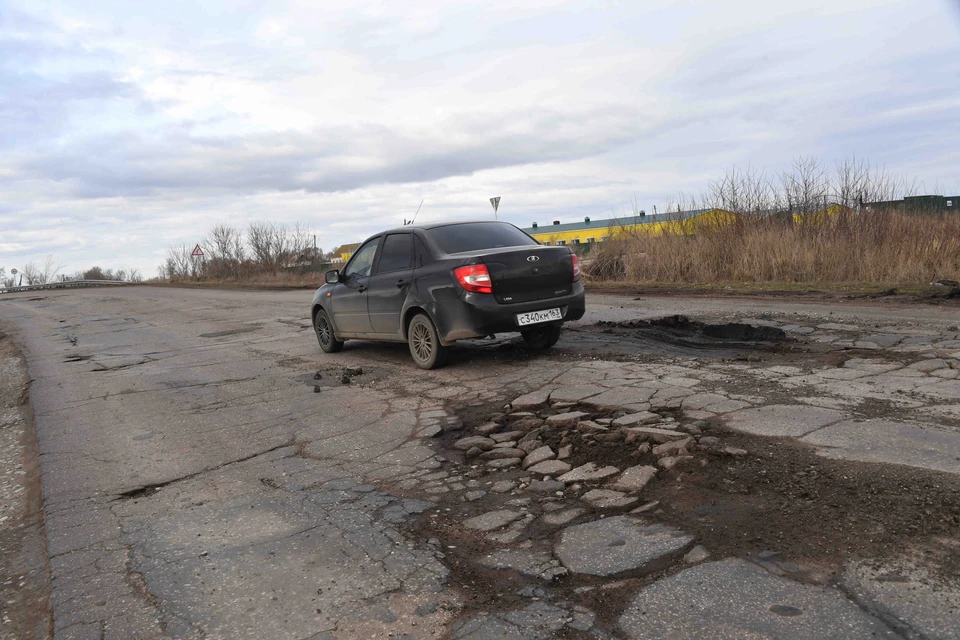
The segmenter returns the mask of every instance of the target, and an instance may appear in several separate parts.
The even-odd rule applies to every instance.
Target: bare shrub
[[[310,234],[304,225],[297,223],[291,227],[281,223],[263,222],[254,222],[249,225],[247,231],[247,238],[253,257],[263,273],[277,273],[282,268],[307,252],[310,247]]]
[[[173,282],[190,279],[194,279],[199,277],[202,267],[202,262],[200,258],[191,255],[192,249],[186,245],[172,246],[168,248],[168,255],[165,264],[158,268],[158,273],[161,278]]]
[[[321,261],[321,252],[313,248],[313,237],[306,225],[302,223],[290,224],[263,221],[250,223],[244,231],[222,223],[214,226],[201,242],[205,254],[203,258],[191,256],[192,251],[185,245],[169,247],[166,262],[158,268],[158,277],[169,281],[194,280],[209,280],[223,282],[255,280],[259,282],[266,282],[289,270],[312,272]]]
[[[869,211],[865,203],[898,200],[917,193],[917,181],[895,176],[854,157],[837,163],[833,172],[818,158],[798,157],[790,169],[770,178],[761,170],[732,168],[710,183],[699,198],[681,194],[677,202],[643,226],[633,228],[631,220],[621,220],[611,229],[613,238],[602,245],[586,270],[589,276],[602,279],[690,283],[731,282],[773,282],[922,284],[938,279],[957,279],[960,274],[960,216],[923,214],[906,210]],[[678,211],[721,210],[710,215],[683,220]],[[640,214],[636,200],[630,202],[635,216]]]
[[[776,213],[809,213],[819,211],[832,204],[855,208],[869,202],[896,200],[917,193],[917,181],[891,175],[882,167],[875,167],[865,160],[852,157],[836,163],[832,173],[820,158],[802,156],[793,160],[791,168],[771,177],[762,171],[751,167],[744,169],[735,166],[730,168],[719,178],[708,183],[707,188],[699,197],[683,194],[679,195],[679,207],[666,207],[664,211],[720,208],[731,212],[748,215],[766,215]]]

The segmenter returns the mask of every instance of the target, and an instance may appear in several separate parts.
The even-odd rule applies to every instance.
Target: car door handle
[[[398,288],[402,288],[410,283],[402,279],[397,281],[396,285]]]
[[[366,289],[366,287],[360,284],[357,290],[359,293],[363,293]]]

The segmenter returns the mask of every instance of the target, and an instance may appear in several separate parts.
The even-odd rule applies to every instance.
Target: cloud
[[[356,240],[411,213],[425,199],[422,219],[489,216],[489,196],[503,195],[502,216],[519,223],[620,213],[635,196],[645,209],[675,199],[679,190],[697,191],[732,163],[779,170],[800,154],[820,154],[830,161],[857,153],[894,172],[915,172],[927,184],[948,183],[960,173],[957,141],[960,122],[952,84],[958,73],[957,16],[946,4],[919,0],[774,3],[746,0],[710,5],[683,0],[635,2],[465,0],[455,3],[428,0],[406,5],[359,0],[259,5],[207,4],[202,12],[174,4],[104,0],[95,4],[50,0],[41,14],[32,3],[14,0],[0,15],[0,264],[38,260],[52,251],[72,269],[91,265],[136,266],[151,273],[169,244],[193,242],[217,221],[241,225],[255,219],[307,220],[330,245]]]
[[[639,113],[621,106],[575,113],[533,109],[489,116],[482,114],[434,128],[421,126],[403,131],[375,124],[313,130],[307,135],[287,132],[226,137],[197,136],[183,130],[169,131],[158,137],[129,132],[80,138],[60,148],[24,155],[18,164],[19,178],[46,179],[68,184],[75,196],[94,197],[221,190],[242,193],[270,190],[318,192],[344,191],[377,184],[427,182],[484,170],[545,162],[562,162],[601,154],[651,134],[651,127],[642,125]]]

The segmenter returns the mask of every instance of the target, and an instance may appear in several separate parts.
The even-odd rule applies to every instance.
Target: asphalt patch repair
[[[773,573],[812,585],[839,584],[846,563],[855,559],[880,562],[912,552],[922,557],[938,580],[953,585],[960,583],[960,480],[952,475],[907,467],[824,459],[808,446],[783,438],[768,438],[732,432],[718,421],[685,420],[679,411],[661,410],[663,417],[707,446],[691,445],[690,459],[672,469],[661,469],[642,491],[640,502],[621,509],[594,508],[577,496],[600,484],[578,488],[568,486],[562,497],[538,496],[528,491],[491,492],[474,502],[448,501],[438,496],[438,508],[421,517],[414,526],[419,537],[439,540],[445,560],[465,600],[462,620],[490,609],[522,608],[534,597],[586,606],[595,613],[599,624],[611,631],[639,589],[689,566],[681,562],[647,573],[638,572],[609,580],[573,573],[548,583],[512,570],[494,570],[479,562],[496,549],[552,546],[566,527],[628,512],[644,504],[643,520],[679,528],[708,549],[712,561],[734,556],[756,563]],[[536,514],[543,502],[557,500],[585,511],[564,526],[546,526],[538,516],[512,544],[498,544],[463,526],[465,519],[499,508],[516,508],[518,496],[533,498],[529,510]],[[589,462],[623,469],[638,465],[658,465],[655,455],[639,454],[616,433],[584,434],[574,428],[542,430],[541,441],[555,450],[570,445],[573,453],[563,461],[575,468]],[[451,447],[454,441],[474,434],[474,427],[499,420],[502,432],[510,432],[514,420],[491,404],[458,408],[462,429],[444,433],[437,443],[449,460],[461,466],[465,477],[488,481],[514,480],[520,486],[537,478],[522,470],[492,471]],[[573,405],[536,410],[539,420],[567,411],[586,411],[594,421],[614,418],[617,414]],[[556,637],[590,637],[567,628]]]

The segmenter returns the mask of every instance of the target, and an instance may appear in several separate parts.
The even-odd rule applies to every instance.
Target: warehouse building
[[[711,224],[725,224],[731,221],[736,215],[720,209],[699,209],[651,215],[647,215],[641,211],[639,215],[595,220],[586,216],[582,222],[562,223],[558,220],[549,225],[542,226],[537,223],[523,230],[543,244],[552,245],[590,245],[602,242],[614,236],[640,234],[661,235],[665,233],[674,233],[686,235],[693,233],[702,225]]]
[[[867,211],[899,210],[914,213],[955,213],[960,212],[960,196],[923,195],[906,197],[899,200],[865,203],[863,208]]]

